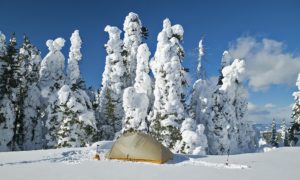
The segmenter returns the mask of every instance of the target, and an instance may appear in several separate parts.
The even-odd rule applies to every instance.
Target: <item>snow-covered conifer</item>
[[[10,98],[10,92],[6,83],[8,83],[7,75],[10,75],[8,67],[9,68],[8,57],[12,57],[16,56],[16,52],[11,52],[13,51],[8,52],[8,48],[5,41],[6,39],[5,35],[0,32],[0,74],[0,92],[1,90],[0,97],[0,152],[3,151],[8,151],[12,150],[12,144],[14,132],[15,111],[14,108],[13,103]]]
[[[79,67],[79,64],[78,64],[82,57],[82,55],[80,51],[82,42],[80,37],[79,34],[79,30],[75,30],[72,35],[70,41],[71,39],[71,45],[69,55],[67,71],[68,83],[71,85],[76,85],[80,84],[82,80],[81,79]]]
[[[59,110],[62,114],[60,125],[57,132],[57,147],[82,147],[90,144],[94,141],[94,137],[96,134],[96,124],[95,117],[90,100],[85,91],[81,89],[72,90],[68,85],[64,85],[58,92],[58,100]]]
[[[185,112],[184,105],[182,101],[184,97],[184,87],[186,84],[186,80],[183,71],[182,61],[183,61],[184,52],[180,42],[183,38],[184,31],[181,25],[177,25],[171,26],[171,23],[169,19],[165,19],[163,23],[163,30],[158,35],[158,43],[154,58],[151,63],[151,67],[155,78],[154,101],[153,110],[150,115],[150,131],[154,137],[155,137],[166,146],[174,150],[174,146],[182,139],[180,131],[180,125],[185,118]]]
[[[252,126],[251,122],[247,121],[247,109],[248,105],[247,98],[248,94],[245,88],[243,87],[242,82],[245,71],[245,63],[243,60],[235,59],[231,64],[223,68],[222,73],[223,77],[222,81],[222,85],[220,88],[221,91],[225,92],[225,97],[228,104],[226,109],[229,110],[228,113],[226,113],[230,128],[228,129],[230,142],[230,153],[233,154],[245,152],[253,152],[256,147],[256,135],[255,131]],[[225,53],[225,59],[228,54]]]
[[[137,54],[137,65],[135,82],[134,87],[130,87],[125,89],[123,97],[123,105],[125,114],[123,127],[123,131],[132,131],[137,130],[146,132],[148,129],[146,119],[148,113],[150,100],[152,97],[152,92],[151,79],[149,75],[149,63],[148,65],[150,53],[148,46],[145,43],[139,46]]]
[[[180,143],[176,145],[180,151],[181,152],[186,154],[199,155],[206,155],[207,147],[207,139],[205,134],[204,133],[205,128],[204,125],[200,124],[197,125],[194,119],[188,118],[186,118],[183,122],[181,126],[181,129],[182,139]]]
[[[59,110],[62,114],[62,121],[58,131],[58,147],[80,147],[84,146],[93,142],[93,138],[96,134],[96,123],[92,105],[90,99],[85,90],[81,87],[82,83],[78,61],[80,61],[82,56],[80,51],[82,42],[78,30],[75,30],[70,39],[71,43],[68,62],[68,74],[67,79],[69,80],[67,84],[61,87],[58,93],[58,102]]]
[[[102,86],[101,91],[99,97],[100,104],[99,105],[100,121],[98,125],[101,133],[102,139],[114,139],[115,133],[120,131],[122,127],[122,119],[124,114],[122,105],[123,95],[123,91],[125,87],[126,77],[126,66],[123,60],[122,53],[122,49],[123,43],[120,37],[121,30],[116,27],[110,26],[106,26],[105,30],[109,35],[109,39],[105,46],[107,54],[106,59],[106,63],[104,72],[102,76]]]
[[[27,36],[24,36],[24,41],[19,53],[19,59],[23,61],[24,68],[22,81],[22,89],[23,97],[19,100],[22,105],[22,111],[20,111],[20,115],[22,118],[22,127],[23,131],[22,148],[23,150],[42,149],[42,122],[40,118],[40,110],[41,106],[40,99],[40,91],[37,85],[39,78],[39,71],[41,59],[40,53],[36,47],[31,44]]]
[[[142,41],[142,37],[143,33],[142,29],[143,27],[141,21],[136,13],[130,12],[126,17],[123,25],[124,35],[124,42],[123,51],[124,59],[126,66],[128,75],[127,73],[128,78],[126,84],[127,87],[132,86],[134,83],[136,75],[137,61],[137,52],[138,48]]]
[[[298,77],[296,83],[296,85],[298,89],[299,90],[293,93],[295,103],[294,104],[292,108],[292,116],[294,123],[298,124],[299,126],[300,124],[300,74],[299,72]]]
[[[255,150],[256,143],[255,132],[251,124],[247,119],[247,92],[242,85],[242,78],[245,71],[245,61],[237,59],[232,62],[231,58],[227,51],[223,52],[222,64],[221,62],[222,68],[220,78],[217,88],[212,96],[212,105],[211,103],[212,111],[208,119],[207,125],[207,136],[209,144],[209,152],[212,154],[228,154],[226,153],[234,154],[244,152],[250,152]]]
[[[1,110],[0,110],[3,117],[1,118],[4,126],[2,127],[7,130],[3,131],[8,134],[3,136],[9,144],[4,143],[4,147],[8,145],[10,150],[18,150],[20,149],[19,145],[21,141],[22,134],[21,123],[19,113],[21,109],[20,105],[18,101],[20,97],[21,77],[22,77],[21,70],[22,72],[21,64],[18,58],[18,50],[16,47],[17,43],[14,32],[13,33],[6,48],[6,53],[2,59],[2,72],[0,90],[1,88]],[[12,140],[10,129],[13,129],[13,135]]]
[[[288,139],[288,133],[286,125],[286,123],[285,119],[283,119],[281,127],[281,133],[282,145],[285,146],[289,146]]]
[[[272,124],[271,137],[270,144],[275,147],[278,147],[277,136],[277,131],[275,119],[273,119]]]
[[[60,50],[64,46],[65,40],[61,38],[58,38],[54,40],[48,40],[45,44],[48,46],[49,52],[44,58],[41,64],[40,73],[39,86],[41,90],[42,99],[42,103],[43,107],[42,108],[43,118],[45,122],[46,131],[45,133],[46,135],[45,140],[46,138],[45,146],[49,148],[56,147],[58,140],[58,132],[62,119],[62,112],[59,111],[58,102],[58,98],[57,93],[63,85],[65,81],[64,68],[65,58]]]

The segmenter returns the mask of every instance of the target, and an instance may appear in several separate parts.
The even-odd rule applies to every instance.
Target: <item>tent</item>
[[[109,159],[114,159],[131,161],[144,162],[149,162],[161,164],[164,163],[173,158],[173,154],[172,153],[169,149],[165,147],[159,142],[151,136],[140,132],[128,132],[119,137],[113,145],[111,149],[107,154],[106,157]]]

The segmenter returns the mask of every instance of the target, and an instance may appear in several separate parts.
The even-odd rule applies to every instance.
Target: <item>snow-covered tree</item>
[[[208,141],[208,150],[209,154],[217,155],[220,154],[226,154],[229,152],[230,144],[228,135],[228,131],[229,127],[230,127],[225,114],[226,102],[223,98],[223,92],[218,89],[216,89],[211,98],[211,104],[210,115],[208,119],[207,118],[206,130],[206,134]]]
[[[277,130],[275,120],[274,118],[272,122],[272,126],[271,137],[270,144],[275,147],[278,147],[277,136]]]
[[[232,62],[231,58],[228,52],[224,51],[221,64],[222,68],[221,73],[217,87],[212,96],[211,112],[206,124],[207,128],[206,132],[208,140],[210,154],[234,154],[244,152],[250,152],[255,150],[256,144],[256,134],[251,124],[247,119],[247,92],[242,85],[242,78],[245,71],[245,61],[237,59]]]
[[[137,61],[137,51],[139,46],[142,42],[142,38],[147,36],[146,35],[146,28],[142,26],[141,20],[139,18],[138,14],[131,12],[126,16],[123,26],[124,34],[124,41],[123,51],[124,59],[128,74],[126,74],[127,78],[126,86],[128,87],[133,85],[135,80],[136,75]]]
[[[284,118],[282,121],[281,128],[281,133],[282,145],[285,146],[289,146],[288,137],[288,131],[286,126],[286,122]]]
[[[210,98],[213,92],[214,88],[215,85],[210,81],[206,79],[204,75],[205,73],[205,69],[203,65],[202,61],[204,54],[203,40],[200,40],[198,49],[199,51],[198,63],[197,68],[197,79],[194,84],[193,87],[192,95],[189,110],[189,116],[193,119],[195,119],[197,124],[206,124],[207,116],[209,113],[210,102]]]
[[[80,51],[82,42],[78,30],[75,30],[70,39],[71,43],[68,62],[68,74],[67,78],[68,80],[66,85],[62,86],[58,92],[58,102],[59,110],[62,114],[62,121],[58,131],[58,147],[81,147],[91,143],[97,131],[96,126],[95,116],[93,110],[92,104],[89,97],[86,92],[82,87],[82,82],[78,63],[81,59],[82,55]]]
[[[205,155],[207,150],[207,139],[205,133],[204,135],[205,126],[203,125],[206,119],[206,114],[208,107],[208,98],[207,98],[210,93],[209,89],[210,87],[204,76],[204,68],[202,64],[202,58],[204,55],[204,50],[202,40],[200,40],[199,45],[199,55],[197,69],[197,76],[198,80],[194,83],[193,88],[191,101],[188,109],[190,118],[186,118],[182,123],[181,128],[182,139],[180,143],[176,145],[180,152],[187,154],[201,155]]]
[[[45,140],[46,138],[45,146],[49,148],[56,146],[58,141],[58,132],[62,119],[62,112],[59,111],[58,101],[58,97],[57,93],[62,86],[64,85],[65,81],[64,68],[65,58],[60,49],[64,46],[65,40],[61,38],[58,38],[54,40],[48,40],[45,44],[48,46],[49,52],[44,58],[41,64],[40,72],[39,86],[41,90],[42,100],[42,106],[43,104],[42,111],[43,119],[45,122],[46,131],[45,133],[46,135]]]
[[[197,73],[197,79],[205,79],[204,74],[205,76],[205,72],[204,67],[202,61],[204,55],[204,51],[203,40],[202,38],[199,42],[198,51],[198,58]]]
[[[21,105],[22,104],[20,116],[22,117],[22,127],[23,131],[22,144],[22,149],[27,150],[38,149],[42,149],[42,122],[40,118],[40,105],[41,107],[40,98],[40,91],[37,86],[39,78],[39,73],[41,58],[40,53],[36,47],[31,44],[27,36],[24,36],[24,41],[19,53],[19,58],[23,63],[23,68],[22,87],[21,86],[23,97],[19,100]]]
[[[247,119],[247,109],[248,105],[247,98],[247,90],[243,87],[242,82],[243,76],[245,72],[245,63],[243,60],[235,59],[232,64],[227,66],[223,68],[222,73],[223,77],[222,81],[222,85],[220,88],[221,91],[225,92],[225,97],[228,104],[225,109],[230,110],[226,113],[230,128],[227,130],[229,131],[230,147],[230,153],[235,154],[235,153],[250,152],[255,150],[255,131],[252,127],[251,123]]]
[[[149,63],[148,65],[150,53],[148,46],[145,43],[139,46],[137,54],[137,63],[135,83],[133,87],[128,87],[130,88],[125,89],[123,97],[123,105],[125,114],[123,128],[123,132],[130,131],[135,131],[135,130],[147,132],[148,126],[146,120],[149,108],[149,103],[152,96],[152,92],[151,79],[149,75]]]
[[[197,125],[195,120],[190,118],[186,118],[182,123],[180,131],[181,131],[182,139],[179,144],[176,145],[178,149],[179,149],[181,153],[196,155],[206,155],[207,148],[207,146],[208,148],[206,135],[204,133],[205,128],[204,125],[200,124]]]
[[[7,76],[11,76],[11,72],[9,71],[12,58],[16,57],[16,51],[12,51],[12,47],[14,47],[14,46],[11,41],[8,47],[6,45],[6,39],[5,35],[0,32],[0,74],[0,92],[1,90],[0,97],[0,151],[8,151],[12,150],[12,144],[14,132],[14,130],[15,112],[13,103],[11,99],[10,98],[11,87],[8,86],[9,80]]]
[[[62,113],[61,122],[57,132],[57,147],[82,147],[90,144],[94,141],[94,137],[97,131],[96,126],[95,116],[89,98],[84,90],[80,89],[72,90],[68,85],[64,85],[58,92],[58,97],[59,111]]]
[[[292,116],[294,123],[299,124],[300,126],[300,73],[299,73],[296,83],[296,85],[298,89],[299,90],[293,93],[293,94],[295,102],[292,108]]]
[[[22,73],[21,75],[22,70],[20,66],[21,62],[18,58],[18,50],[16,47],[17,43],[14,32],[13,33],[6,48],[6,55],[3,56],[2,61],[2,72],[0,88],[1,90],[1,103],[0,107],[1,107],[0,111],[1,117],[3,124],[3,128],[8,130],[3,131],[8,134],[2,137],[7,139],[4,145],[7,149],[7,144],[10,150],[18,150],[20,149],[19,145],[21,141],[22,137],[22,131],[20,111],[22,110],[19,101],[20,96],[21,98],[21,90],[20,92]],[[13,135],[11,140],[11,129],[13,129],[12,135]]]
[[[181,25],[177,25],[171,26],[169,19],[165,19],[163,23],[163,30],[158,35],[158,43],[154,58],[151,63],[151,67],[155,78],[154,97],[154,101],[153,110],[150,115],[150,131],[154,137],[155,137],[166,146],[174,150],[174,146],[182,139],[180,131],[180,125],[185,118],[185,111],[183,102],[184,96],[184,87],[186,84],[186,80],[183,71],[184,69],[182,64],[184,53],[183,49],[180,43],[183,38],[184,31]]]
[[[114,139],[115,133],[120,131],[122,127],[122,119],[124,114],[122,105],[123,95],[123,91],[126,86],[126,65],[124,62],[122,55],[122,51],[123,43],[120,37],[121,30],[116,27],[110,26],[106,26],[105,30],[109,35],[109,39],[105,46],[107,52],[105,69],[102,78],[102,86],[101,91],[99,97],[99,105],[100,121],[98,125],[101,133],[102,139]]]
[[[83,82],[81,77],[80,74],[79,64],[78,64],[82,57],[82,55],[80,51],[82,42],[80,37],[79,34],[79,30],[75,30],[71,37],[71,45],[69,55],[67,70],[67,76],[68,84],[75,86],[77,85],[82,86],[82,84]],[[72,88],[76,88],[78,87],[74,87]]]

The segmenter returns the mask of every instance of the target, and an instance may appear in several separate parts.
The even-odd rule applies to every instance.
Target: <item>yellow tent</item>
[[[119,137],[113,145],[111,149],[107,154],[106,157],[109,159],[114,159],[131,161],[146,162],[151,162],[160,164],[164,163],[173,158],[173,156],[172,152],[151,136],[140,132],[132,132],[130,133],[126,133]]]

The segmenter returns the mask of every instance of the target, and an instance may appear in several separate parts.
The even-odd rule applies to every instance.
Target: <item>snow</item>
[[[228,156],[187,156],[175,154],[174,159],[162,165],[139,162],[131,162],[105,159],[105,154],[112,145],[112,141],[105,141],[96,143],[90,147],[82,148],[66,148],[51,150],[46,150],[0,153],[0,169],[1,179],[17,180],[26,179],[36,180],[42,178],[46,180],[86,179],[91,180],[107,179],[112,180],[129,180],[136,179],[151,180],[164,178],[166,180],[182,179],[197,180],[201,179],[218,180],[241,180],[239,179],[247,180],[262,179],[266,180],[297,179],[300,165],[300,147],[294,147],[280,148],[264,153],[253,153],[249,154],[233,155],[229,157],[228,165],[225,164]],[[92,160],[92,157],[95,153],[97,144],[99,144],[101,161]]]
[[[82,42],[80,37],[79,34],[79,30],[75,30],[72,34],[71,39],[70,37],[71,45],[69,55],[68,64],[67,75],[68,73],[69,82],[70,84],[74,84],[78,82],[80,79],[80,72],[78,62],[81,60],[82,56],[81,52],[80,51]]]
[[[125,89],[123,96],[123,106],[125,113],[124,121],[123,126],[123,131],[132,130],[138,130],[142,131],[147,132],[148,128],[147,126],[146,119],[149,102],[149,100],[147,94],[143,93],[138,93],[134,87],[129,87]]]
[[[0,31],[0,56],[3,56],[6,51],[6,47],[5,43],[6,39],[5,35]]]
[[[138,14],[131,12],[126,16],[123,26],[124,34],[124,45],[123,49],[127,52],[127,54],[124,58],[127,65],[127,69],[129,73],[128,83],[126,87],[131,86],[134,84],[135,79],[136,75],[137,61],[137,54],[138,48],[142,41],[142,24],[139,18]]]

